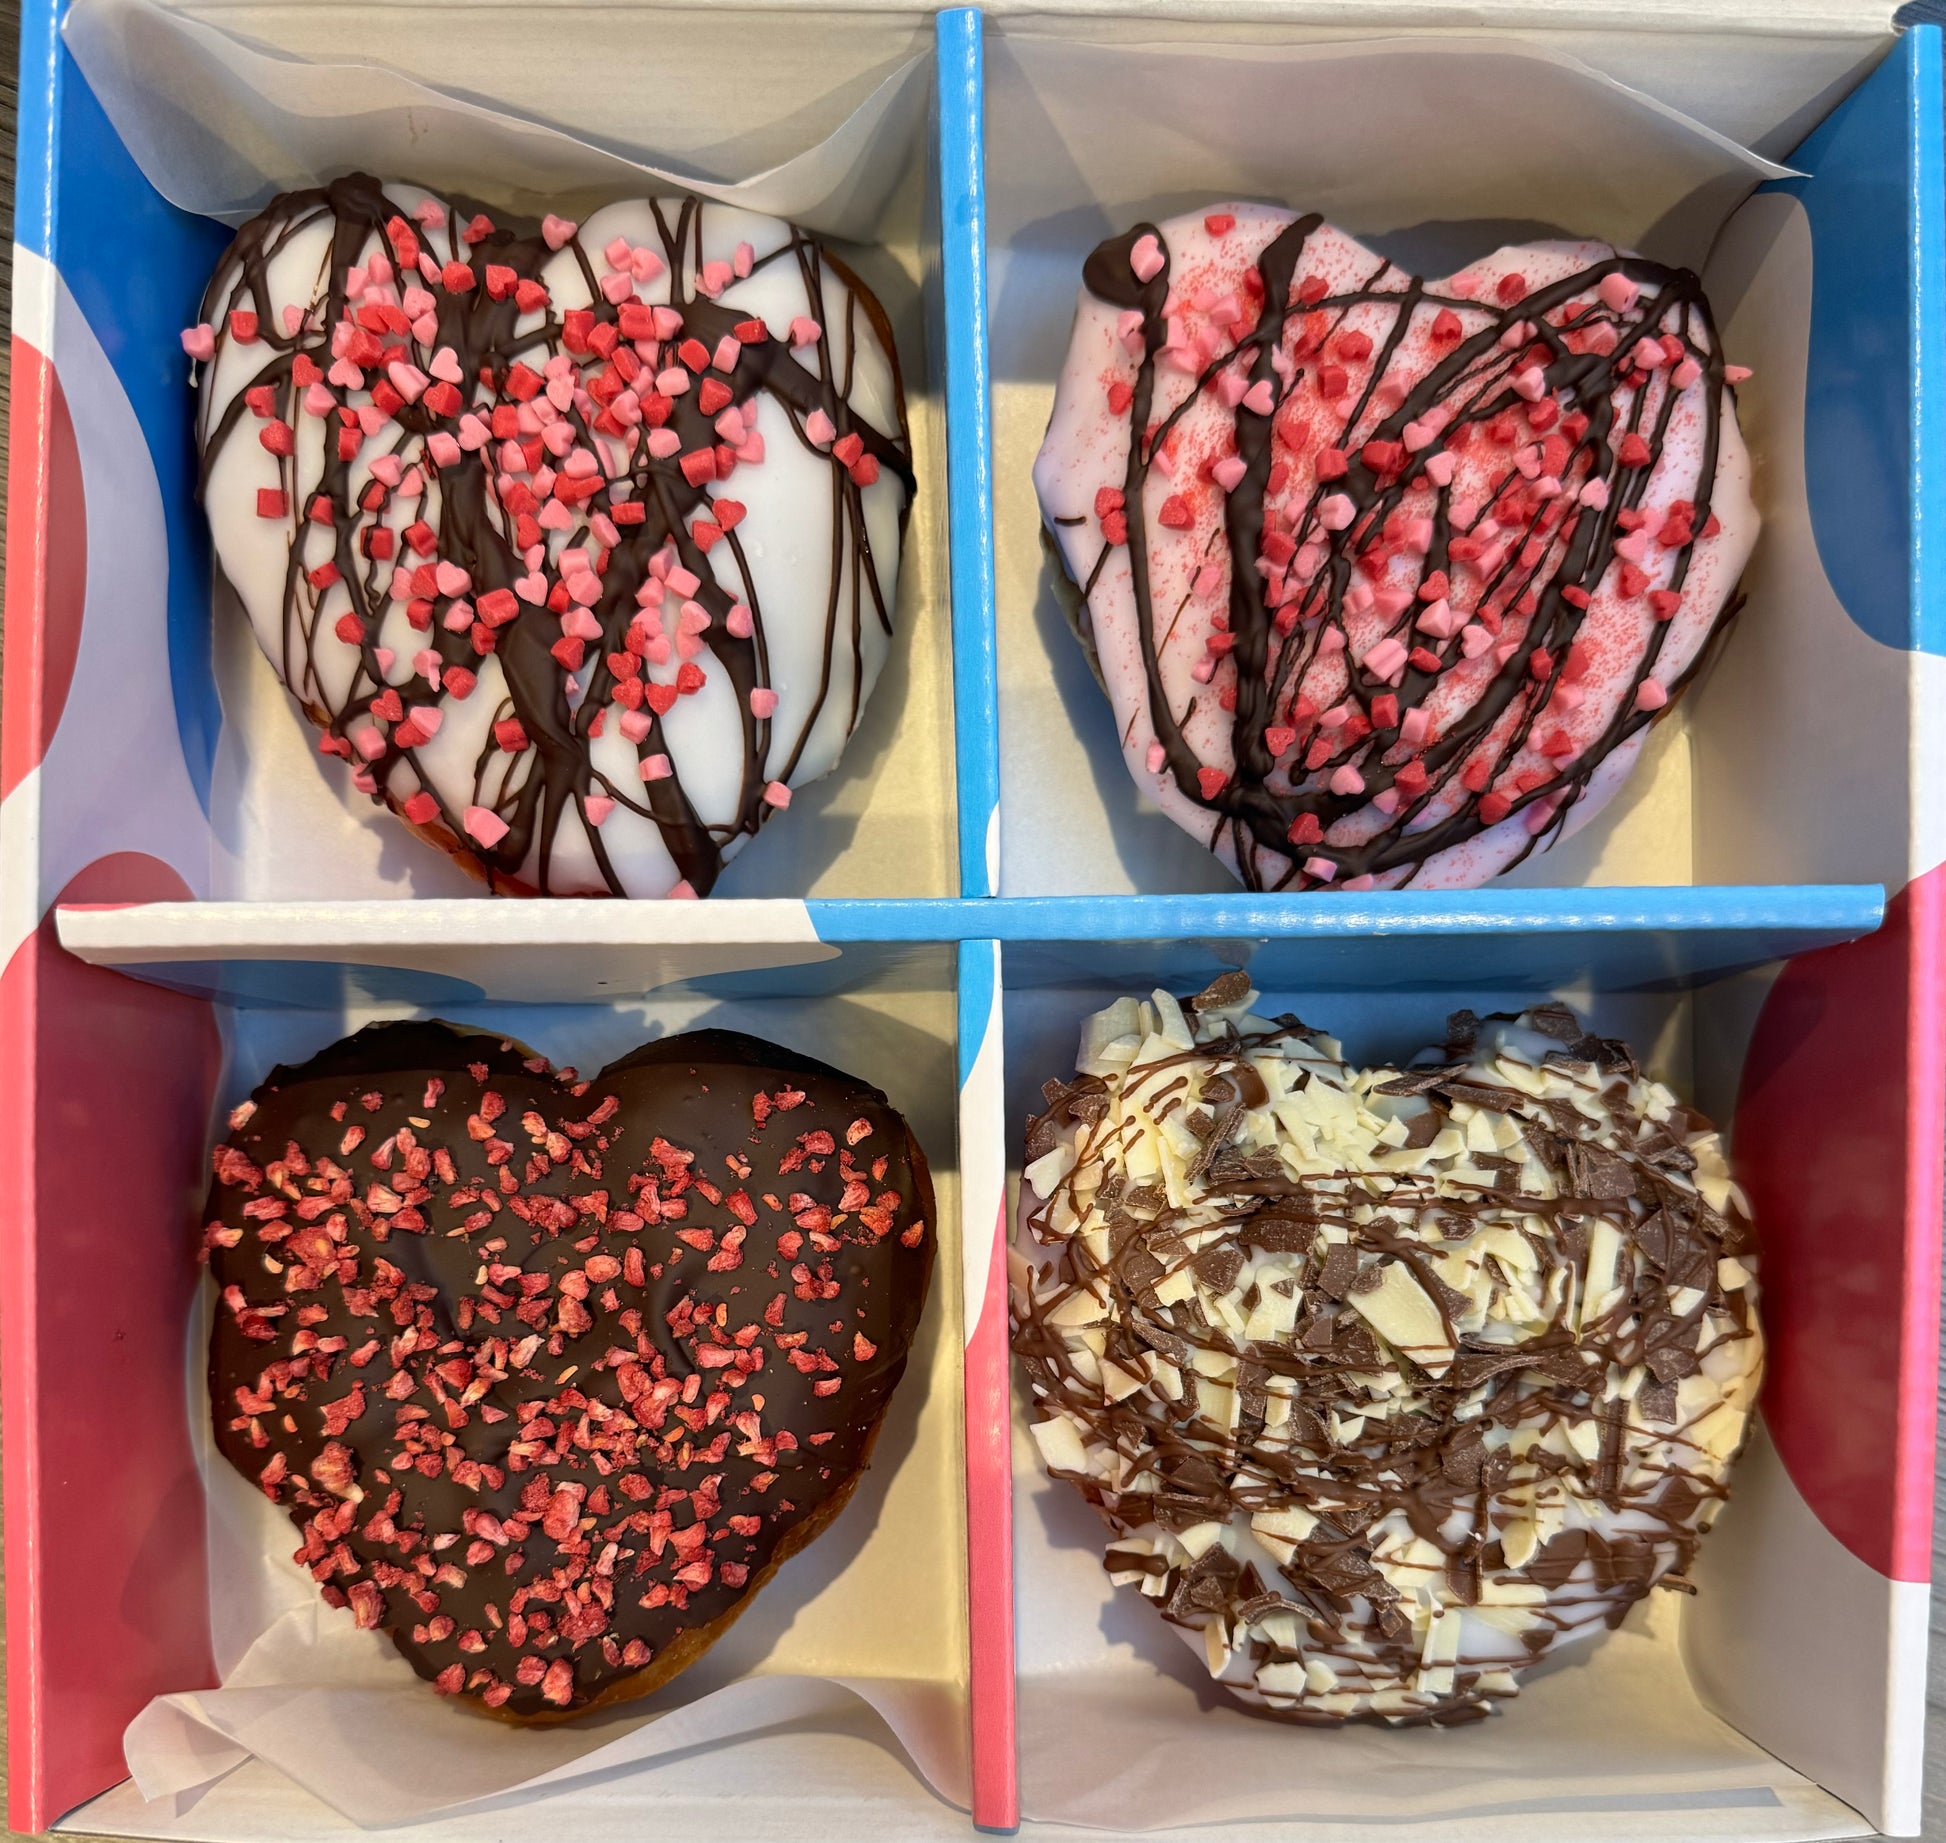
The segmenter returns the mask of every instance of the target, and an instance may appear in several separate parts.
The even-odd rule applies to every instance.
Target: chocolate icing
[[[1542,800],[1564,817],[1608,754],[1657,720],[1658,710],[1636,710],[1634,692],[1654,674],[1667,625],[1656,626],[1606,731],[1551,773],[1504,794],[1506,809],[1486,820],[1472,790],[1444,818],[1423,822],[1512,704],[1521,714],[1491,764],[1488,787],[1517,755],[1563,678],[1584,614],[1562,591],[1595,588],[1614,562],[1618,514],[1640,504],[1659,460],[1678,392],[1636,389],[1618,427],[1618,398],[1641,340],[1669,328],[1704,374],[1705,449],[1691,523],[1697,535],[1708,525],[1725,385],[1723,362],[1708,305],[1696,275],[1620,252],[1505,304],[1439,294],[1382,258],[1365,285],[1301,303],[1295,286],[1306,243],[1324,222],[1316,213],[1292,219],[1263,249],[1255,266],[1261,309],[1204,368],[1180,407],[1159,424],[1153,419],[1157,358],[1168,338],[1169,246],[1160,227],[1144,221],[1100,245],[1083,264],[1084,287],[1109,306],[1141,314],[1142,347],[1127,413],[1130,436],[1121,490],[1149,717],[1175,787],[1215,817],[1212,845],[1227,833],[1239,875],[1248,887],[1305,888],[1325,881],[1302,868],[1312,858],[1335,865],[1334,883],[1364,876],[1406,883],[1428,859]],[[1436,655],[1436,664],[1410,663],[1395,687],[1349,659],[1346,698],[1362,719],[1316,767],[1298,760],[1312,736],[1289,713],[1326,632],[1342,629],[1356,558],[1415,486],[1432,490],[1434,539],[1412,587],[1449,566],[1451,492],[1424,475],[1432,447],[1382,469],[1369,458],[1374,443],[1392,443],[1437,404],[1453,413],[1445,435],[1527,407],[1511,380],[1535,346],[1545,346],[1545,390],[1584,417],[1561,475],[1570,492],[1597,478],[1610,489],[1607,507],[1582,516],[1533,563],[1513,556],[1480,592],[1477,606],[1512,611],[1529,594],[1538,599],[1519,646],[1481,696],[1425,749],[1402,749],[1398,722],[1377,722],[1372,707],[1381,694],[1395,696],[1400,718],[1424,700],[1460,655],[1458,641],[1413,632],[1414,603],[1395,624],[1401,641]],[[1179,417],[1243,354],[1250,383],[1269,382],[1271,413],[1237,405],[1234,438],[1245,471],[1223,510],[1235,665],[1231,776],[1213,792],[1198,781],[1203,764],[1183,734],[1191,710],[1172,712],[1161,679],[1144,491],[1156,451]],[[1296,527],[1327,550],[1321,568],[1297,597],[1300,625],[1283,635],[1260,562],[1276,414],[1305,369],[1280,380],[1274,363],[1292,317],[1326,316],[1334,330],[1348,310],[1366,302],[1396,309],[1363,391],[1348,393],[1340,441],[1360,422],[1416,314],[1446,308],[1489,315],[1489,325],[1464,336],[1349,453],[1345,477],[1315,482]],[[1427,780],[1402,789],[1398,808],[1368,838],[1332,842],[1331,828],[1394,787],[1399,768],[1416,760]],[[1569,328],[1546,319],[1615,273],[1640,285],[1641,300],[1624,312],[1597,303]],[[1345,530],[1326,533],[1315,518],[1322,498],[1343,493],[1356,511]],[[1144,236],[1156,239],[1164,264],[1146,283],[1133,272],[1131,254]],[[1609,354],[1570,351],[1567,337],[1611,326],[1618,340]],[[1647,442],[1648,463],[1624,468],[1609,443],[1632,432]],[[1677,546],[1670,588],[1680,592],[1694,553],[1695,539]],[[1266,735],[1280,721],[1298,729],[1298,742],[1274,757]],[[1358,793],[1333,792],[1331,774],[1350,762],[1363,779]],[[1525,347],[1502,350],[1500,336],[1517,321],[1533,329]],[[1523,484],[1511,465],[1481,517]],[[1665,687],[1671,701],[1704,665],[1702,653]],[[1084,600],[1115,546],[1107,541],[1081,588]],[[1520,849],[1524,857],[1560,828],[1559,816]],[[1293,841],[1292,826],[1315,819],[1322,837]],[[1528,666],[1538,648],[1549,662],[1539,677]]]
[[[555,838],[570,804],[598,795],[652,818],[681,874],[699,895],[714,886],[730,839],[755,831],[768,816],[766,782],[788,782],[829,697],[843,697],[854,728],[864,699],[856,632],[863,619],[893,628],[854,481],[834,454],[840,524],[823,608],[825,669],[816,704],[793,742],[770,736],[770,720],[751,713],[750,691],[767,684],[765,618],[734,528],[722,537],[739,564],[740,596],[718,583],[692,526],[712,508],[707,483],[691,484],[680,458],[717,440],[700,388],[676,397],[666,424],[681,437],[680,453],[657,459],[638,446],[611,497],[641,505],[641,523],[622,525],[592,613],[603,631],[579,669],[580,701],[568,698],[569,670],[551,649],[561,634],[548,609],[527,607],[499,629],[447,630],[440,618],[456,598],[434,595],[423,640],[446,668],[475,666],[484,649],[498,653],[516,719],[537,759],[517,786],[490,746],[476,768],[474,802],[494,809],[509,828],[496,846],[479,845],[425,774],[450,850],[475,859],[493,888],[525,892],[519,870],[538,845],[538,890],[547,894]],[[415,223],[370,175],[350,174],[320,188],[285,193],[242,228],[211,279],[202,311],[223,342],[232,310],[254,311],[264,360],[246,387],[270,386],[279,418],[299,422],[294,368],[301,354],[322,372],[332,366],[331,334],[347,310],[346,277],[373,238],[396,253],[402,240],[479,278],[490,264],[531,280],[554,256],[538,224],[455,195],[443,227]],[[609,704],[649,561],[669,541],[702,584],[694,596],[711,618],[704,640],[733,683],[742,723],[743,768],[736,818],[728,828],[703,823],[679,776],[620,785],[591,764],[590,728]],[[747,336],[725,381],[737,407],[764,392],[783,406],[795,438],[810,448],[805,419],[821,410],[846,437],[904,484],[901,529],[915,483],[907,429],[878,430],[851,406],[852,326],[845,375],[833,374],[830,342],[820,337],[806,363],[779,337],[748,338],[749,314],[694,290],[707,204],[685,199],[652,201],[681,337],[714,349],[727,334]],[[591,300],[570,339],[567,316],[551,303],[526,332],[515,291],[434,284],[436,337],[386,348],[412,364],[450,346],[468,383],[457,411],[441,416],[422,399],[401,404],[378,437],[411,464],[429,432],[454,428],[461,413],[507,402],[505,378],[517,361],[537,370],[556,353],[588,354],[590,329],[617,327],[623,308],[601,296],[596,265],[575,234],[563,245],[585,275]],[[335,532],[334,562],[362,631],[363,668],[345,701],[327,705],[312,667],[324,597],[309,582],[296,540],[286,570],[282,678],[349,758],[349,730],[386,691],[387,674],[375,656],[392,565],[370,554],[364,539],[394,498],[380,482],[376,499],[351,505],[354,467],[328,439],[317,493],[290,508],[296,532],[323,502]],[[515,517],[492,488],[495,441],[439,472],[438,558],[468,570],[472,596],[512,588],[525,569],[514,541]],[[320,324],[287,332],[268,282],[269,265],[292,238],[323,219],[334,226]],[[867,318],[898,375],[888,323],[864,285],[820,245],[792,227],[789,242],[762,261],[793,264],[804,280],[807,316],[820,315],[824,269],[844,280],[849,313]],[[217,452],[251,426],[243,389],[219,408],[204,391],[197,429],[205,483]],[[368,764],[381,803],[394,768],[410,755],[395,718],[384,752]],[[395,687],[405,717],[442,699],[417,677]],[[586,831],[606,889],[626,894],[593,824]],[[749,607],[754,631],[740,639],[725,624],[735,601]],[[669,754],[657,712],[638,756]],[[584,442],[600,421],[577,404],[567,411]],[[853,554],[851,607],[841,606],[840,564]],[[582,500],[569,545],[593,545]],[[832,683],[833,651],[850,653],[849,684]],[[370,391],[338,391],[340,404],[371,401]],[[302,657],[291,656],[292,625],[301,626]]]
[[[270,1078],[232,1118],[205,1210],[207,1255],[219,1295],[208,1368],[217,1444],[230,1463],[288,1509],[327,1600],[384,1629],[422,1677],[522,1716],[578,1707],[648,1667],[672,1642],[739,1609],[794,1531],[850,1487],[906,1364],[933,1262],[933,1196],[925,1161],[901,1117],[867,1084],[793,1051],[730,1031],[701,1031],[648,1044],[585,1082],[508,1043],[434,1023],[375,1025]]]
[[[1557,1597],[1517,1641],[1532,1662],[1571,1625],[1616,1624],[1660,1577],[1683,1586],[1708,1513],[1723,1496],[1722,1468],[1683,1446],[1675,1388],[1720,1340],[1755,1337],[1750,1291],[1720,1283],[1722,1256],[1755,1267],[1750,1226],[1737,1204],[1719,1214],[1688,1181],[1706,1120],[1677,1108],[1665,1127],[1637,1109],[1639,1073],[1625,1045],[1587,1035],[1565,1007],[1547,1006],[1517,1022],[1567,1044],[1541,1061],[1599,1100],[1600,1114],[1465,1077],[1479,1020],[1459,1013],[1445,1055],[1369,1089],[1427,1109],[1440,1127],[1457,1101],[1501,1110],[1518,1123],[1535,1164],[1471,1152],[1477,1166],[1503,1165],[1517,1194],[1432,1182],[1432,1168],[1292,1173],[1274,1146],[1245,1156],[1214,1114],[1189,1208],[1169,1207],[1159,1186],[1126,1189],[1121,1162],[1132,1132],[1110,1095],[1139,1074],[1149,1117],[1177,1077],[1208,1101],[1256,1072],[1246,1058],[1293,1058],[1333,1069],[1333,1053],[1294,1018],[1224,1023],[1191,1050],[1148,1058],[1128,1078],[1049,1084],[1049,1111],[1028,1125],[1028,1162],[1071,1140],[1077,1163],[1048,1196],[1024,1205],[1026,1225],[1059,1256],[1014,1298],[1014,1340],[1041,1420],[1061,1417],[1123,1462],[1119,1485],[1094,1472],[1067,1475],[1114,1532],[1106,1567],[1163,1583],[1163,1617],[1192,1627],[1294,1610],[1302,1638],[1294,1653],[1252,1629],[1241,1639],[1255,1666],[1320,1658],[1349,1686],[1409,1691],[1421,1666],[1421,1633],[1398,1611],[1399,1592],[1374,1560],[1375,1527],[1388,1518],[1443,1558],[1448,1605],[1476,1605],[1484,1582],[1533,1582]],[[1539,1332],[1460,1330],[1469,1299],[1443,1282],[1433,1256],[1487,1225],[1518,1225],[1538,1268],[1523,1284],[1539,1299],[1567,1279]],[[1535,1473],[1499,1436],[1591,1421],[1601,1430],[1593,1461],[1539,1451],[1539,1466],[1612,1513],[1608,1527],[1561,1529],[1516,1568],[1501,1547]],[[1292,1333],[1282,1342],[1236,1336],[1193,1295],[1164,1304],[1155,1287],[1186,1266],[1209,1291],[1234,1295],[1248,1249],[1301,1255]],[[1273,1579],[1214,1543],[1183,1568],[1134,1535],[1292,1508],[1318,1519]],[[1377,1288],[1393,1264],[1408,1268],[1439,1318],[1451,1363],[1384,1354],[1351,1299]],[[1487,1713],[1508,1659],[1457,1655],[1449,1691],[1355,1712],[1445,1723]],[[1106,1290],[1105,1361],[1170,1366],[1180,1395],[1147,1381],[1112,1404],[1064,1306]],[[1620,1235],[1619,1295],[1596,1319],[1567,1317],[1598,1221]],[[1241,1412],[1233,1430],[1199,1406],[1198,1351],[1234,1359]],[[1385,1367],[1409,1377],[1411,1406],[1384,1405],[1362,1378]],[[1336,1723],[1345,1716],[1301,1692],[1272,1706],[1291,1720]],[[1643,1432],[1604,1386],[1637,1373]],[[1676,1439],[1672,1457],[1631,1471],[1630,1455],[1658,1438]],[[1267,1389],[1292,1401],[1276,1435],[1266,1438]],[[1082,1227],[1106,1228],[1107,1259],[1091,1254]],[[1439,1218],[1438,1240],[1406,1232],[1429,1211]],[[1138,1493],[1127,1480],[1144,1473],[1158,1489]]]

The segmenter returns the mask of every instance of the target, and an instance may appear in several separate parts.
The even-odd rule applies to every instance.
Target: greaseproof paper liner
[[[239,224],[284,189],[318,183],[352,169],[409,178],[435,191],[456,190],[533,215],[595,200],[673,189],[787,218],[829,236],[867,237],[907,168],[899,153],[917,134],[928,93],[926,60],[916,53],[899,62],[818,144],[733,183],[711,167],[748,158],[728,131],[689,168],[652,164],[645,151],[668,146],[655,88],[630,99],[617,77],[628,68],[626,38],[655,30],[619,11],[586,32],[537,30],[534,15],[503,29],[519,35],[519,58],[503,71],[532,101],[533,117],[428,84],[376,58],[303,59],[159,0],[72,0],[64,39],[137,164],[162,196],[182,208]],[[387,6],[385,43],[442,50],[454,29],[436,7]],[[726,33],[718,72],[724,128],[749,135],[734,42]],[[595,141],[550,124],[548,117],[582,120],[603,101],[633,128],[628,140]],[[831,71],[804,70],[801,105],[843,85]],[[466,34],[496,37],[493,22],[473,13]]]
[[[885,1088],[929,1153],[938,1197],[940,1243],[925,1316],[866,1473],[833,1527],[783,1567],[716,1647],[656,1695],[560,1727],[521,1728],[432,1693],[382,1633],[359,1631],[344,1613],[325,1607],[307,1573],[292,1563],[295,1526],[215,1451],[208,1422],[208,1285],[185,1343],[187,1408],[206,1492],[212,1650],[223,1687],[157,1697],[128,1727],[124,1754],[142,1797],[180,1802],[256,1756],[361,1827],[400,1825],[716,1746],[788,1723],[855,1727],[862,1702],[939,1798],[964,1806],[968,1795],[958,1317],[952,995],[943,989],[722,1003],[688,996],[614,1004],[445,1008],[435,1014],[514,1036],[554,1061],[593,1070],[650,1037],[711,1025],[746,1030],[813,1051]],[[222,1108],[241,1098],[278,1061],[293,1061],[386,1012],[235,1011]]]
[[[1494,34],[1462,34],[1309,44],[1255,42],[1239,26],[1197,42],[1089,43],[1043,20],[1032,33],[998,35],[988,55],[988,179],[995,440],[996,598],[1000,631],[1002,760],[1001,889],[1008,894],[1235,889],[1234,878],[1130,781],[1110,710],[1073,639],[1053,589],[1030,472],[1067,346],[1082,262],[1096,243],[1143,217],[1154,221],[1228,199],[1268,200],[1324,217],[1422,274],[1441,275],[1502,244],[1564,235],[1599,238],[1699,270],[1724,219],[1755,185],[1788,170],[1563,53]],[[1691,762],[1682,710],[1656,729],[1621,793],[1576,837],[1511,874],[1518,885],[1690,883]]]

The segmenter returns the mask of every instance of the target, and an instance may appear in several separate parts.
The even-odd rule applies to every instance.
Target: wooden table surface
[[[1946,1518],[1939,1518],[1935,1526],[1927,1751],[1927,1783],[1924,1836],[1932,1843],[1946,1843]],[[15,132],[18,96],[19,0],[0,0],[0,221],[11,225],[15,176]],[[11,338],[0,340],[0,492],[6,479]],[[11,238],[0,244],[0,325],[11,331]],[[1939,1471],[1946,1478],[1946,1365],[1942,1365]],[[5,1770],[4,1749],[5,1727],[4,1685],[0,1685],[0,1788],[4,1788]],[[4,1662],[4,1607],[0,1605],[0,1662]],[[0,566],[5,560],[5,523],[0,520]],[[7,1827],[3,1834],[8,1840],[21,1836]],[[1672,1843],[1680,1834],[1671,1830]]]

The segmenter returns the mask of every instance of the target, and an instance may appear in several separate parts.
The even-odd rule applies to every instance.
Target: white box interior
[[[1781,463],[1802,404],[1809,243],[1793,234],[1790,202],[1766,198],[1722,270],[1713,259],[1726,215],[1749,184],[1702,179],[1707,143],[1670,128],[1669,105],[1696,114],[1708,128],[1785,152],[1872,63],[1882,38],[1569,31],[1524,36],[1537,121],[1524,126],[1503,69],[1475,63],[1512,42],[1457,34],[1350,39],[1352,28],[1209,21],[1177,26],[1044,19],[1005,23],[989,45],[988,136],[1002,781],[1001,890],[1008,895],[1231,890],[1231,874],[1135,788],[1120,756],[1111,713],[1056,601],[1030,471],[1046,423],[1086,252],[1125,225],[1239,197],[1309,208],[1435,275],[1499,244],[1563,231],[1604,237],[1707,272],[1729,356],[1757,372],[1741,392],[1766,526],[1746,582],[1751,595],[1709,677],[1656,728],[1628,784],[1582,831],[1500,880],[1509,887],[1835,881],[1868,859],[1883,878],[1883,855],[1861,846],[1834,799],[1804,811],[1766,776],[1789,765],[1789,715],[1820,700],[1871,713],[1874,746],[1853,751],[1860,772],[1881,774],[1903,758],[1906,694],[1830,624],[1850,628],[1815,570],[1800,472]],[[1560,53],[1647,90],[1654,102],[1560,67]],[[1388,99],[1395,82],[1412,96],[1405,139]],[[1454,73],[1444,86],[1427,74],[1442,57]]]
[[[1696,1599],[1659,1591],[1635,1609],[1621,1629],[1539,1667],[1493,1720],[1457,1730],[1288,1727],[1248,1713],[1210,1685],[1192,1654],[1133,1591],[1113,1588],[1101,1566],[1106,1529],[1071,1486],[1048,1479],[1026,1427],[1024,1390],[1015,1386],[1016,1579],[1022,1803],[1032,1833],[1075,1835],[1077,1823],[1202,1840],[1369,1835],[1374,1825],[1416,1836],[1535,1840],[1695,1836],[1777,1839],[1871,1834],[1857,1812],[1742,1734],[1715,1711],[1705,1685],[1741,1671],[1778,1669],[1758,1633],[1728,1643],[1720,1622],[1694,1616],[1730,1599],[1730,1575],[1762,1540],[1763,1492],[1776,1467],[1759,1428],[1732,1481],[1731,1500],[1699,1553]],[[1563,987],[1557,994],[1600,1032],[1630,1041],[1649,1069],[1722,1124],[1731,1117],[1741,1056],[1722,1047],[1768,981],[1760,973],[1723,979],[1698,994]],[[1071,1077],[1081,1019],[1143,981],[1127,977],[1143,950],[1116,947],[1112,964],[1089,983],[1042,953],[1003,952],[1009,1130],[1041,1109],[1040,1082]],[[1532,990],[1294,990],[1267,981],[1259,1012],[1291,1012],[1341,1041],[1352,1062],[1403,1057],[1442,1040],[1449,1010],[1514,1011],[1540,1000]],[[1191,993],[1229,964],[1249,964],[1248,943],[1155,947],[1150,982]],[[1019,1146],[1009,1146],[1010,1198],[1018,1199]],[[1876,1645],[1876,1634],[1858,1634],[1861,1655]],[[1101,1767],[1077,1768],[1080,1751]]]

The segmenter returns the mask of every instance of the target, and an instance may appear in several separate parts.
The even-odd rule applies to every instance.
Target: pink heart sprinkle
[[[411,331],[415,340],[422,345],[429,345],[438,335],[438,323],[436,313],[427,309],[412,318]]]
[[[441,624],[446,630],[457,633],[467,631],[472,624],[472,610],[469,604],[462,602],[454,602],[442,617]]]
[[[576,222],[550,213],[544,217],[542,227],[543,238],[550,250],[559,251],[573,238],[578,227]]]
[[[647,736],[653,726],[653,717],[648,711],[623,709],[619,718],[618,726],[623,737],[632,744],[640,744]]]
[[[1157,237],[1150,232],[1137,240],[1130,251],[1130,268],[1140,282],[1146,283],[1161,272],[1166,262]]]
[[[1466,659],[1477,658],[1492,646],[1492,637],[1488,630],[1476,622],[1470,622],[1460,632],[1461,652]]]
[[[732,605],[725,619],[725,627],[728,634],[734,638],[749,639],[754,631],[753,617],[748,607],[739,602]]]
[[[680,452],[682,444],[680,435],[672,428],[666,426],[650,430],[647,439],[648,451],[652,457],[663,459],[669,458]]]
[[[392,648],[384,647],[375,647],[374,652],[374,658],[379,667],[381,674],[388,673],[395,661],[396,656]]]
[[[517,595],[531,605],[539,606],[545,602],[548,591],[546,576],[537,570],[530,574],[516,579],[513,586]]]
[[[467,593],[471,587],[470,573],[464,568],[442,558],[435,566],[435,576],[439,592],[447,596],[458,596]]]
[[[585,606],[575,605],[562,618],[561,626],[564,636],[591,641],[600,639],[603,631],[600,622]]]
[[[763,799],[767,805],[780,810],[787,808],[791,802],[791,790],[786,784],[773,780],[764,788]]]
[[[1640,290],[1637,284],[1621,273],[1611,273],[1598,284],[1597,293],[1602,302],[1615,312],[1625,313],[1632,309],[1639,297]]]
[[[550,498],[537,516],[537,521],[544,529],[562,531],[570,529],[574,521],[573,515],[562,501]]]
[[[470,804],[464,811],[463,825],[466,832],[483,847],[490,849],[499,844],[509,830],[508,823],[488,808]]]
[[[436,735],[443,721],[444,711],[436,706],[425,706],[414,711],[411,719],[426,738]]]
[[[735,276],[740,279],[748,277],[752,271],[755,259],[755,253],[751,244],[745,240],[738,243],[733,254],[732,265]]]
[[[836,438],[836,427],[823,409],[813,411],[806,420],[805,429],[806,437],[813,446],[821,449],[829,446]]]
[[[341,357],[334,361],[327,374],[328,381],[342,389],[353,390],[362,388],[365,380],[363,370]]]
[[[376,404],[357,405],[356,414],[362,432],[368,437],[375,436],[385,427],[389,420]]]
[[[427,449],[429,457],[435,465],[443,469],[457,466],[463,453],[457,441],[451,434],[441,431],[433,434],[428,438]]]
[[[430,361],[428,368],[432,377],[456,384],[462,382],[464,374],[457,356],[451,346],[442,346]]]
[[[814,344],[822,337],[822,328],[819,322],[807,316],[799,316],[792,319],[789,330],[789,341],[795,349]]]
[[[659,753],[645,758],[640,765],[640,777],[645,782],[653,782],[670,778],[673,772],[670,760],[666,754]]]
[[[387,375],[393,386],[408,403],[416,403],[429,381],[425,373],[403,360],[395,359],[387,365]]]
[[[1668,701],[1668,692],[1655,678],[1646,678],[1636,691],[1635,704],[1636,709],[1647,711],[1664,707]]]
[[[1274,399],[1269,379],[1260,379],[1251,385],[1239,402],[1239,406],[1259,415],[1270,415],[1274,407]]]
[[[778,695],[774,689],[758,687],[752,689],[749,695],[749,703],[753,717],[760,720],[770,719],[774,715],[778,706]]]
[[[458,425],[457,438],[463,450],[474,452],[484,448],[491,438],[490,429],[476,414],[468,413],[462,417]]]
[[[1242,481],[1247,471],[1247,466],[1240,455],[1226,455],[1212,466],[1212,476],[1226,493],[1233,492]]]
[[[734,272],[730,263],[718,260],[704,262],[699,274],[697,284],[699,291],[712,298],[719,296],[729,287],[734,279]]]
[[[639,247],[632,252],[629,262],[629,272],[635,280],[645,282],[654,280],[664,272],[665,265],[660,255],[651,248]]]
[[[336,397],[324,383],[314,383],[306,388],[303,399],[304,408],[311,415],[321,417],[329,414],[336,406]]]
[[[556,459],[560,459],[575,448],[577,439],[574,423],[564,419],[552,423],[542,432],[541,439],[544,450]]]
[[[183,349],[192,360],[207,361],[213,357],[215,348],[215,336],[213,327],[206,322],[182,330],[180,337]]]
[[[614,810],[616,803],[611,797],[597,795],[586,795],[582,801],[582,810],[587,823],[596,827],[601,826]]]
[[[1318,508],[1318,520],[1328,531],[1341,531],[1347,529],[1355,519],[1356,509],[1353,501],[1345,494],[1331,494],[1324,498]]]
[[[1441,451],[1428,457],[1424,465],[1424,470],[1429,480],[1439,487],[1449,486],[1454,476],[1455,468],[1455,457],[1450,452]]]

